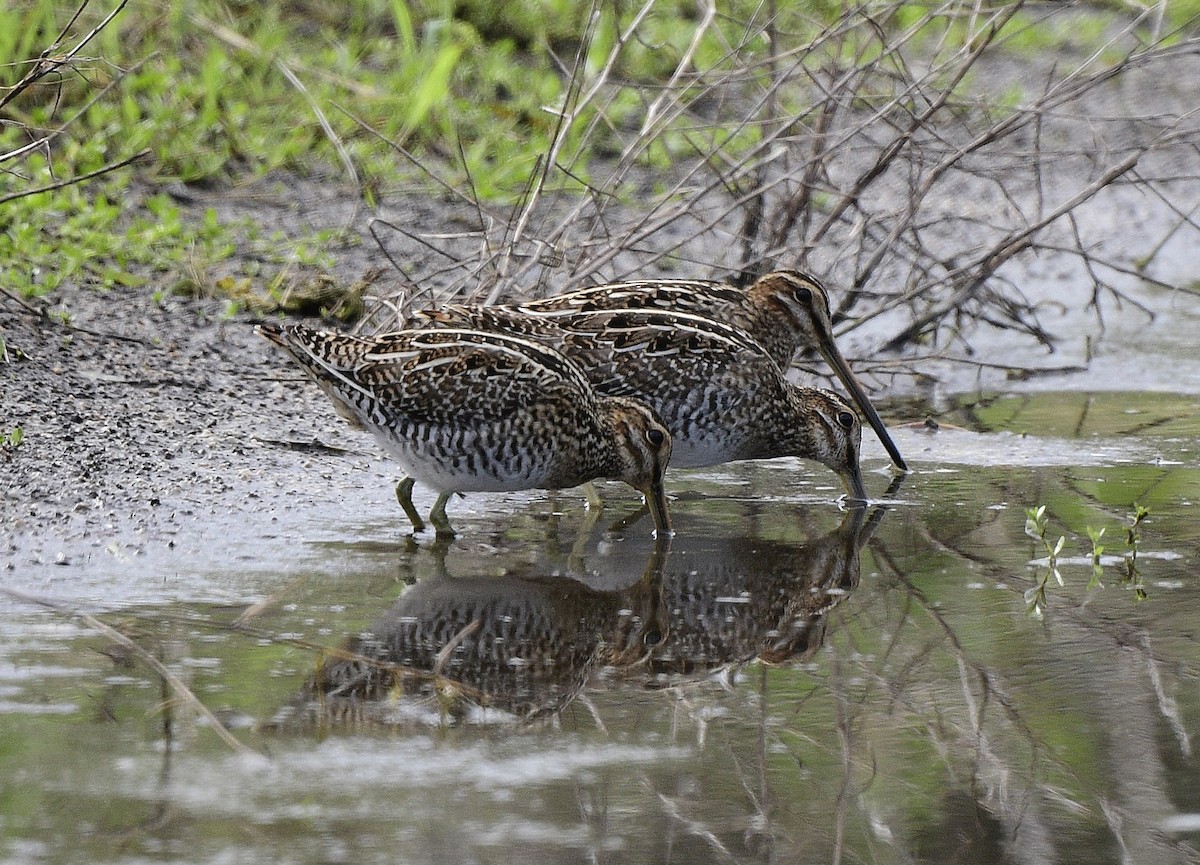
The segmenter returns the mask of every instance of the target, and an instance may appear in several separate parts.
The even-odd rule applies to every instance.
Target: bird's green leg
[[[420,532],[424,530],[425,524],[415,507],[412,498],[412,494],[415,483],[413,478],[405,477],[396,485],[396,497],[401,507],[412,523],[415,532]]]
[[[581,488],[586,500],[589,511],[595,511],[598,513],[603,507],[603,501],[594,484],[590,481],[583,483]]]
[[[434,527],[438,538],[453,538],[457,535],[452,528],[445,511],[446,505],[452,494],[448,492],[441,492],[438,497],[430,513],[430,520]]]
[[[568,572],[581,573],[586,573],[584,554],[592,540],[592,536],[601,516],[600,509],[589,506],[586,510],[579,527],[578,534],[572,545],[567,561]]]

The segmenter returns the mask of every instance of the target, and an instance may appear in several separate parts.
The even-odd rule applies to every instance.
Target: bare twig
[[[58,602],[9,587],[0,587],[0,591],[15,599],[41,606],[67,617],[78,619],[88,627],[103,634],[131,652],[166,681],[177,695],[204,717],[218,736],[236,753],[257,754],[258,752],[239,741],[181,680],[160,661],[130,638],[87,613],[72,609]]]
[[[72,47],[63,54],[50,54],[65,37],[91,0],[82,0],[69,21],[60,32],[53,45],[44,50],[28,72],[6,93],[0,97],[0,110],[11,101],[38,81],[50,74],[69,67],[81,50],[111,23],[127,4],[129,0],[120,0],[107,16]]]
[[[348,224],[354,222],[357,218],[361,204],[362,185],[356,168],[350,155],[340,137],[332,127],[324,112],[303,83],[282,59],[276,58],[274,64],[279,71],[308,102],[322,129],[335,149],[351,183],[359,193],[355,200],[355,206],[352,214],[348,220]]]
[[[152,151],[147,148],[130,157],[104,166],[86,174],[74,176],[59,182],[16,192],[0,197],[0,206],[14,200],[79,184],[130,165],[151,155]]]

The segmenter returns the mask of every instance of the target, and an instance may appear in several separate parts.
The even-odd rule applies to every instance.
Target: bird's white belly
[[[396,438],[383,431],[375,432],[375,438],[391,458],[397,462],[408,477],[439,492],[501,492],[545,488],[552,473],[552,453],[524,451],[502,455],[497,448],[491,447],[476,434],[467,431],[451,448],[435,443]]]
[[[701,437],[677,437],[673,439],[670,466],[676,468],[694,468],[711,466],[730,461],[728,440],[722,441],[712,436]]]

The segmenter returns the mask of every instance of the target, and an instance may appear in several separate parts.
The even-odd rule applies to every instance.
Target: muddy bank
[[[366,440],[338,429],[320,394],[300,381],[244,321],[219,321],[219,303],[180,300],[157,305],[146,296],[81,292],[60,300],[71,312],[74,328],[35,317],[8,303],[0,313],[10,363],[0,365],[3,428],[21,427],[24,441],[0,455],[1,552],[9,583],[30,587],[53,581],[57,592],[79,588],[78,580],[103,580],[105,570],[158,569],[168,580],[174,562],[188,559],[187,569],[204,571],[204,559],[271,561],[271,553],[293,544],[297,532],[346,499],[367,513],[383,506],[388,490],[383,467]]]

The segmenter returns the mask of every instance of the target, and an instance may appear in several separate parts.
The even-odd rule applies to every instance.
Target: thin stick
[[[42,77],[57,69],[68,65],[85,46],[111,23],[127,4],[129,0],[120,0],[117,6],[91,31],[63,56],[50,59],[49,48],[44,51],[38,61],[30,71],[0,99],[0,109]],[[55,44],[64,37],[67,29],[72,25],[88,4],[89,0],[82,0],[67,26],[60,34]]]
[[[358,194],[355,199],[355,205],[352,213],[347,222],[347,227],[357,219],[361,207],[362,193],[362,184],[352,158],[341,139],[333,128],[324,112],[303,83],[282,59],[276,58],[274,64],[281,73],[301,94],[309,104],[326,136],[333,145],[351,182]]]
[[[156,658],[127,636],[86,613],[71,609],[56,601],[30,594],[18,589],[0,586],[0,591],[15,599],[45,607],[67,617],[78,619],[91,628],[103,634],[131,652],[150,667],[167,682],[175,693],[207,720],[219,737],[236,753],[262,755],[257,751],[239,741],[181,680]]]
[[[36,188],[8,194],[0,197],[0,205],[22,198],[67,187],[90,180],[132,164],[151,155],[152,151],[149,149],[145,149],[123,160],[109,164],[86,174],[73,177],[51,184]]]

